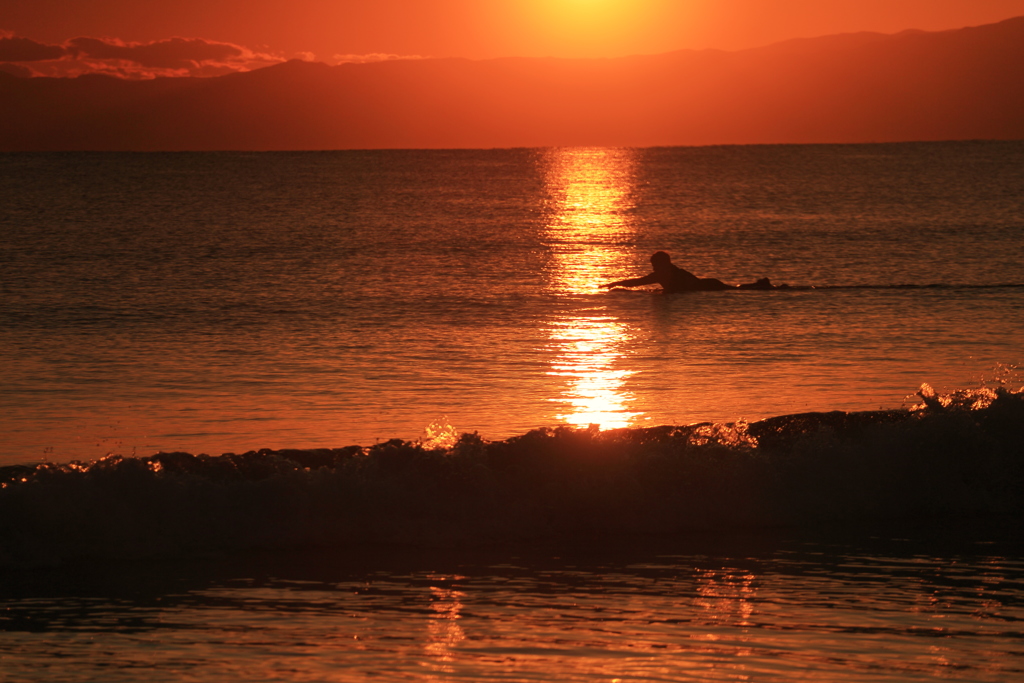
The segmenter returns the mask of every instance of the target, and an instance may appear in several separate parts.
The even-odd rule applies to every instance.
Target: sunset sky
[[[160,75],[212,75],[258,67],[296,57],[327,62],[362,61],[398,56],[489,58],[516,56],[609,57],[709,48],[739,50],[793,38],[862,31],[893,33],[908,29],[935,31],[994,22],[1024,14],[1024,0],[705,0],[377,0],[373,2],[325,0],[159,0],[143,3],[133,0],[1,0],[0,5],[0,60],[22,75],[72,75],[92,70],[137,77]]]

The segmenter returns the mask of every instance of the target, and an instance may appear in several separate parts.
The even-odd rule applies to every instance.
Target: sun
[[[614,21],[616,17],[628,12],[631,4],[625,0],[551,0],[544,4],[552,18],[566,23],[584,26],[591,25],[603,25]]]
[[[534,4],[538,28],[564,44],[582,52],[590,52],[617,41],[636,19],[638,4],[627,0],[544,0]]]

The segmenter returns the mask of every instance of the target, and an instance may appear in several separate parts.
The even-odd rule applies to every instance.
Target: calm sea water
[[[490,441],[558,425],[614,427],[747,420],[800,412],[901,407],[925,381],[941,392],[985,384],[1019,390],[1024,333],[1024,142],[832,146],[295,153],[0,155],[0,464],[86,463],[0,470],[0,678],[13,681],[170,680],[638,680],[1005,681],[1023,677],[1024,567],[1020,545],[1020,394],[1009,393],[975,413],[940,409],[900,424],[880,414],[867,423],[751,446],[741,432],[535,432],[507,447]],[[767,276],[791,290],[673,294],[599,289],[604,282],[646,273],[657,249],[698,274],[736,283]],[[474,432],[485,438],[442,451],[386,443],[369,452],[321,454],[315,467],[267,453],[245,458],[94,459],[104,456],[342,446]]]
[[[420,437],[434,421],[493,440],[557,424],[636,426],[760,418],[798,411],[898,407],[926,381],[939,389],[974,386],[1022,360],[1024,342],[1024,143],[1011,142],[830,146],[449,151],[367,151],[281,154],[17,154],[0,156],[0,463],[53,461],[178,450],[216,454],[262,448],[332,447]],[[663,249],[689,270],[737,284],[761,277],[812,289],[675,295],[599,290],[600,283],[649,272],[648,256]]]
[[[36,572],[32,578],[6,576],[0,591],[0,660],[6,681],[364,681],[688,681],[1011,681],[1024,676],[1024,563],[997,544],[940,550],[898,540],[864,545],[746,541],[742,544],[710,543],[698,555],[689,550],[611,552],[598,549],[470,554],[454,552],[385,559],[372,553],[356,558],[297,556],[288,561],[251,558],[235,562],[78,568],[74,573]]]

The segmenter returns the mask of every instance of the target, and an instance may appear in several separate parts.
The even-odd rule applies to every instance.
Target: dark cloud
[[[37,42],[27,38],[8,36],[0,36],[0,62],[30,62],[60,59],[66,55],[66,51],[64,47],[57,45],[49,45]]]
[[[205,63],[222,63],[242,60],[250,52],[239,46],[226,43],[213,42],[198,38],[173,38],[147,43],[127,44],[117,40],[85,37],[77,37],[67,42],[68,51],[78,58],[131,62],[140,66],[161,69],[194,69]]]
[[[0,72],[4,72],[18,77],[27,78],[32,76],[33,72],[28,68],[18,64],[6,63],[0,63]]]
[[[161,77],[212,76],[254,69],[285,61],[283,56],[256,52],[240,45],[198,38],[174,37],[145,43],[131,43],[115,38],[75,37],[59,45],[49,45],[15,35],[10,31],[0,29],[0,69],[18,76],[72,77],[92,73],[97,73],[132,79]],[[29,68],[21,63],[32,63]]]

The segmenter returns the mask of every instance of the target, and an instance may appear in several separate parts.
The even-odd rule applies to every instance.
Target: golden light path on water
[[[635,185],[635,151],[624,149],[565,148],[550,150],[547,160],[546,183],[555,207],[546,227],[546,241],[552,256],[547,274],[549,288],[555,295],[570,297],[597,293],[610,272],[628,270],[635,259],[630,246],[636,229],[631,215],[633,189]],[[549,334],[555,353],[549,374],[567,379],[564,395],[551,399],[566,406],[567,412],[555,415],[559,420],[575,426],[599,425],[603,429],[629,426],[642,414],[630,409],[635,399],[625,388],[626,381],[635,371],[622,366],[626,350],[635,336],[628,325],[611,315],[603,305],[586,304],[558,316],[552,321]]]
[[[448,680],[448,676],[456,674],[457,651],[460,644],[466,637],[460,621],[464,607],[465,592],[452,588],[440,586],[430,586],[431,611],[428,623],[428,634],[424,650],[427,656],[431,673],[426,677],[430,680]],[[430,579],[448,582],[464,581],[466,577],[457,575],[448,577],[434,574]]]

